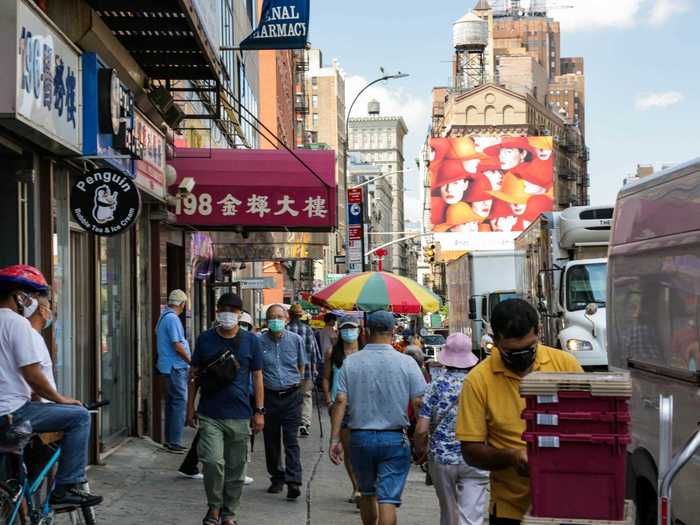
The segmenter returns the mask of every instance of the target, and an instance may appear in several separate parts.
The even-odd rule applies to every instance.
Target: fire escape
[[[306,75],[309,69],[309,64],[306,50],[294,50],[293,54],[294,66],[294,107],[295,129],[295,144],[297,148],[306,148],[309,144],[306,127],[306,118],[309,112],[309,107],[306,86]]]

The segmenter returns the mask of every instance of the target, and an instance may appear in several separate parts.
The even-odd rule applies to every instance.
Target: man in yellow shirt
[[[519,393],[520,379],[533,371],[570,372],[583,372],[582,368],[573,356],[563,351],[547,347],[538,343],[539,319],[536,310],[528,303],[517,298],[497,304],[491,317],[495,347],[492,354],[467,375],[460,397],[455,437],[461,442],[462,453],[466,462],[475,467],[491,471],[490,525],[518,525],[530,506],[530,484],[527,476],[528,464],[526,445],[522,438],[526,425],[521,416],[526,403]]]

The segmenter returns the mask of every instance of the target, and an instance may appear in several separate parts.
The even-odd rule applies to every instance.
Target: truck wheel
[[[636,525],[657,525],[658,513],[658,499],[656,491],[650,483],[644,478],[637,478],[636,483],[634,500],[637,512]]]

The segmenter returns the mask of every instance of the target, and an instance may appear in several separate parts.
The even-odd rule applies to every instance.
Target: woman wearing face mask
[[[343,317],[338,324],[340,336],[331,353],[326,357],[324,369],[323,389],[326,403],[329,409],[329,413],[332,413],[336,395],[338,378],[340,370],[346,357],[359,350],[360,327],[358,321],[351,317]],[[348,427],[349,415],[347,411],[342,423],[340,436],[344,451],[344,463],[353,488],[352,497],[347,501],[358,504],[360,495],[356,479],[352,471],[350,459],[350,431]]]

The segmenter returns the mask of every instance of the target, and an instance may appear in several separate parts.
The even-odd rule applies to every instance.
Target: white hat
[[[171,291],[168,297],[168,305],[180,305],[187,302],[188,298],[187,294],[183,291],[179,289],[176,289]]]
[[[252,328],[254,325],[253,320],[250,314],[246,312],[242,312],[239,319],[239,323],[244,323],[249,324]]]

